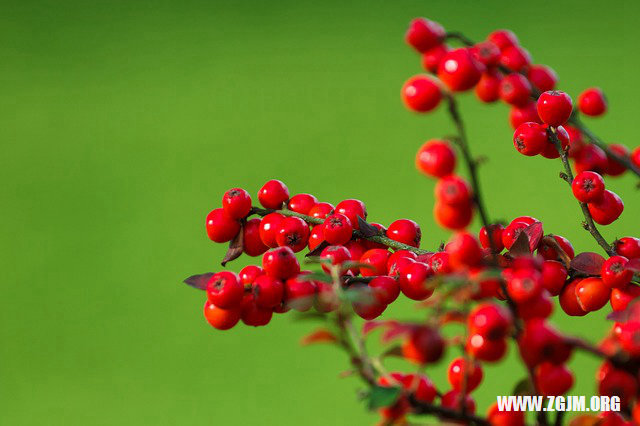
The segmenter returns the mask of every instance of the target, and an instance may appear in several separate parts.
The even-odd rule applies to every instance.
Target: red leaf
[[[543,227],[541,222],[535,222],[529,226],[522,231],[527,234],[529,242],[529,246],[530,252],[533,252],[538,246],[543,236]]]
[[[570,267],[574,270],[583,274],[590,275],[599,275],[603,264],[605,261],[604,257],[596,253],[590,252],[585,252],[579,254],[572,259],[570,263]]]
[[[202,290],[206,290],[208,282],[211,277],[215,273],[211,272],[200,274],[191,276],[184,280],[184,283],[194,288]]]
[[[601,419],[595,416],[591,415],[581,415],[576,417],[575,417],[569,422],[569,426],[595,426],[599,424]]]
[[[362,332],[364,337],[365,336],[369,334],[369,333],[378,328],[387,326],[390,323],[395,321],[377,321],[373,320],[371,321],[366,321],[363,325]]]
[[[509,254],[513,257],[517,257],[531,254],[529,238],[526,232],[520,232],[518,236],[513,244],[509,250]]]
[[[320,343],[333,343],[337,342],[337,338],[328,330],[323,328],[321,328],[303,337],[300,342],[301,346],[306,346],[311,344]]]
[[[238,233],[230,243],[229,248],[224,258],[221,263],[223,267],[230,261],[234,260],[242,254],[243,250],[243,227],[242,225]]]
[[[400,323],[395,323],[388,326],[386,330],[381,337],[381,341],[384,343],[387,343],[393,340],[406,334],[410,333],[414,326]]]
[[[620,311],[615,311],[609,314],[607,317],[608,320],[612,320],[620,323],[624,323],[632,319],[636,319],[640,318],[640,298],[636,298],[628,304],[624,310]]]
[[[629,260],[629,261],[626,266],[626,268],[631,270],[635,273],[639,273],[640,271],[640,258],[636,258]]]

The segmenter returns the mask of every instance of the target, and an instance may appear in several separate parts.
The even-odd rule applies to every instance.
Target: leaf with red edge
[[[206,290],[209,279],[215,274],[213,272],[209,272],[203,274],[193,275],[184,280],[184,283],[194,288],[202,290]]]
[[[543,227],[542,223],[538,221],[532,224],[525,228],[523,232],[527,234],[528,238],[529,246],[529,251],[532,252],[536,250],[543,236]]]
[[[585,252],[577,255],[571,260],[570,264],[570,268],[580,273],[588,275],[599,275],[601,271],[602,266],[605,261],[604,257],[596,253],[590,252]]]
[[[413,330],[414,326],[406,324],[399,323],[395,323],[394,325],[389,325],[381,337],[381,341],[384,343],[388,343],[393,340],[408,334]]]
[[[303,337],[300,342],[301,346],[306,346],[311,344],[322,343],[334,343],[338,340],[328,329],[321,328]]]
[[[635,258],[629,260],[626,266],[627,269],[631,270],[635,273],[640,273],[640,258]]]
[[[529,238],[526,232],[520,232],[518,236],[513,244],[509,250],[509,254],[513,257],[516,257],[531,254]]]
[[[363,336],[367,335],[374,330],[378,328],[387,326],[390,322],[391,321],[380,321],[370,320],[372,321],[367,321],[363,324],[362,331]]]
[[[241,226],[240,230],[231,242],[230,242],[228,250],[224,258],[221,263],[223,267],[229,262],[238,258],[242,254],[243,250],[243,226]]]
[[[380,230],[367,222],[362,218],[358,215],[358,220],[359,230],[362,235],[366,237],[369,237],[376,236],[380,235]]]

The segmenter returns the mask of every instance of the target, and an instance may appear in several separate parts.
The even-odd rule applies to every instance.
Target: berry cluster
[[[599,116],[605,113],[608,105],[601,89],[589,88],[578,97],[578,111],[567,93],[555,90],[559,78],[549,66],[532,64],[531,56],[510,30],[493,31],[482,43],[474,43],[458,33],[447,33],[440,24],[420,17],[411,22],[405,41],[421,54],[423,67],[433,75],[417,75],[406,81],[401,94],[408,109],[427,113],[445,101],[458,134],[447,139],[431,139],[419,148],[414,162],[421,173],[436,179],[434,215],[438,224],[454,232],[449,241],[432,250],[421,248],[422,232],[416,221],[398,218],[387,227],[369,221],[365,203],[351,198],[332,205],[306,193],[291,196],[285,183],[270,179],[258,192],[258,207],[245,189],[233,188],[222,196],[222,206],[208,213],[205,228],[211,241],[230,244],[222,266],[243,254],[261,258],[261,264],[244,267],[238,274],[227,270],[192,276],[185,282],[208,293],[203,314],[212,327],[226,331],[241,321],[249,326],[265,326],[276,313],[312,311],[326,319],[326,326],[303,339],[304,343],[331,342],[348,352],[353,368],[369,387],[369,406],[379,409],[384,424],[402,424],[408,415],[434,414],[443,421],[487,425],[525,425],[524,412],[502,412],[494,403],[483,418],[477,415],[473,393],[483,381],[483,365],[499,363],[513,346],[529,374],[523,380],[522,392],[550,396],[564,395],[574,386],[574,375],[567,365],[575,351],[584,350],[603,358],[595,379],[599,395],[620,397],[622,412],[602,412],[588,424],[640,424],[640,239],[628,235],[609,244],[595,226],[615,222],[624,210],[621,198],[606,188],[603,175],[617,176],[628,170],[640,176],[640,149],[631,153],[622,145],[605,145],[580,122],[579,115]],[[562,160],[563,176],[580,204],[587,228],[608,258],[592,252],[577,253],[569,240],[557,234],[545,234],[542,221],[530,216],[519,216],[507,223],[490,222],[477,180],[478,161],[472,157],[454,95],[473,89],[482,102],[504,101],[511,106],[510,121],[514,128],[513,144],[520,154]],[[557,304],[567,316],[585,316],[610,304],[613,326],[597,347],[555,329],[549,319]],[[426,309],[427,318],[418,323],[378,319],[401,294]],[[449,363],[447,388],[440,391],[425,371],[455,348],[462,354]],[[374,360],[365,351],[367,334],[377,328],[384,330],[380,337],[385,345],[397,339],[402,341]],[[381,362],[385,356],[398,356],[421,367],[420,373],[387,372]],[[468,230],[476,212],[484,224],[477,234]],[[351,322],[352,313],[365,320],[361,333]],[[297,253],[303,252],[311,270],[302,270]],[[453,39],[464,45],[454,49],[446,43]],[[468,180],[455,169],[466,165]],[[547,425],[546,413],[537,420]]]

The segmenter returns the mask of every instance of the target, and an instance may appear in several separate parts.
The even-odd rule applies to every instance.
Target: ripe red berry
[[[513,129],[517,129],[522,123],[531,122],[542,123],[538,115],[536,103],[532,101],[521,107],[513,106],[510,110],[509,117],[509,121]]]
[[[289,197],[289,191],[286,185],[282,182],[278,180],[270,180],[264,184],[258,193],[258,199],[262,206],[269,209],[280,209],[284,203],[288,201]]]
[[[468,353],[476,359],[487,362],[496,362],[503,358],[507,350],[507,345],[505,339],[496,339],[492,340],[480,334],[471,334],[467,339],[465,347],[466,352]]]
[[[353,228],[350,220],[343,214],[335,213],[325,219],[323,226],[323,232],[324,238],[329,244],[342,245],[350,240],[353,232]]]
[[[607,109],[607,101],[604,94],[600,88],[588,88],[579,95],[578,100],[578,105],[581,113],[590,116],[599,116],[605,113]]]
[[[440,275],[444,275],[452,273],[453,269],[450,263],[449,258],[449,254],[446,252],[437,252],[432,255],[429,260],[428,263],[429,266],[435,274]]]
[[[368,276],[387,275],[387,263],[390,253],[385,249],[372,249],[365,252],[360,259],[360,263],[372,266],[371,268],[361,267],[360,270],[362,276]]]
[[[538,248],[538,252],[544,259],[549,260],[559,260],[560,258],[559,254],[555,247],[546,243],[545,241],[542,241]],[[571,259],[573,259],[575,255],[574,249],[570,241],[563,237],[559,235],[553,235],[553,237],[556,241],[558,245],[567,255]]]
[[[442,203],[450,205],[466,205],[471,202],[472,190],[467,181],[460,177],[455,175],[449,175],[438,180],[434,190],[436,199]]]
[[[459,48],[449,51],[443,58],[438,68],[438,78],[443,82],[453,91],[465,91],[472,88],[480,80],[484,66],[474,58],[469,49],[465,48]]]
[[[528,78],[531,83],[538,91],[542,92],[554,90],[557,83],[557,76],[554,70],[549,67],[545,65],[532,65],[529,69],[527,74]]]
[[[493,248],[495,252],[500,253],[504,249],[504,245],[502,241],[502,234],[505,229],[503,225],[499,224],[492,224],[487,227],[482,227],[479,233],[479,239],[481,244],[483,248]]]
[[[550,362],[544,362],[536,368],[534,376],[536,384],[536,388],[545,396],[557,396],[566,394],[569,389],[573,386],[574,380],[573,374],[563,365],[556,365]]]
[[[560,91],[548,91],[541,94],[537,102],[537,108],[538,114],[544,123],[548,124],[555,127],[565,124],[571,115],[572,109],[572,101],[568,94]]]
[[[271,309],[259,307],[256,303],[254,296],[251,294],[246,294],[242,302],[241,311],[241,320],[245,325],[257,327],[267,325],[271,320],[274,311]]]
[[[614,311],[621,311],[625,310],[630,302],[636,298],[640,297],[640,286],[633,284],[628,284],[627,286],[620,288],[613,288],[611,294],[610,298],[610,302],[611,306]]]
[[[302,312],[308,311],[313,306],[317,288],[317,283],[303,279],[305,274],[301,274],[285,281],[284,286],[284,299],[287,306],[297,311]]]
[[[500,50],[504,50],[509,47],[519,45],[519,42],[515,34],[510,30],[505,29],[502,29],[491,32],[487,38],[487,40],[495,44]]]
[[[206,218],[206,230],[209,238],[214,242],[221,243],[230,241],[237,235],[240,230],[240,222],[227,215],[222,208],[218,208],[209,213]]]
[[[619,176],[626,172],[627,169],[625,165],[617,160],[611,155],[607,154],[607,163],[604,171],[607,175],[612,176]],[[630,158],[630,151],[625,145],[621,144],[610,144],[609,149],[612,153],[617,155],[622,158]]]
[[[288,202],[287,206],[289,210],[305,215],[308,215],[311,208],[315,206],[318,202],[317,198],[310,194],[302,193],[293,196]]]
[[[638,146],[632,151],[631,156],[631,160],[633,164],[634,164],[636,168],[640,169],[640,146]]]
[[[428,285],[427,280],[433,275],[433,271],[429,268],[427,264],[420,262],[413,262],[406,265],[400,269],[398,277],[398,283],[403,294],[407,297],[413,300],[424,300],[428,298],[432,295],[434,290],[432,286]]]
[[[475,93],[479,100],[486,103],[494,102],[500,98],[499,89],[502,78],[502,76],[496,69],[488,69],[487,71],[483,72],[481,77],[475,88]]]
[[[286,217],[280,224],[280,228],[276,236],[276,241],[279,246],[286,246],[291,248],[294,252],[298,252],[306,247],[310,235],[309,227],[305,221],[297,217]]]
[[[262,219],[260,223],[259,234],[262,241],[267,247],[274,248],[278,246],[277,239],[276,239],[282,223],[285,218],[285,216],[279,213],[274,212],[266,215]]]
[[[576,291],[577,286],[582,279],[574,279],[566,284],[559,296],[559,300],[561,307],[566,314],[570,316],[583,316],[587,314],[587,311],[584,310],[578,300],[578,297]]]
[[[246,190],[239,188],[234,188],[226,191],[222,199],[222,206],[226,214],[233,219],[240,219],[244,218],[248,215],[251,208],[251,198],[249,194]]]
[[[320,202],[316,204],[309,210],[308,215],[315,218],[325,219],[328,216],[333,213],[334,207],[332,204],[325,202]]]
[[[552,296],[556,296],[560,294],[565,283],[568,273],[564,265],[560,262],[553,260],[544,260],[542,268],[542,285]]]
[[[547,134],[545,128],[540,124],[533,122],[527,122],[518,126],[514,133],[513,142],[516,149],[522,154],[528,156],[534,156],[539,154],[544,150],[547,145]]]
[[[543,289],[541,273],[533,269],[518,269],[509,278],[507,284],[508,293],[516,303],[525,303],[535,299],[540,295]]]
[[[212,275],[207,284],[207,296],[209,301],[219,307],[225,309],[229,309],[238,306],[242,300],[244,293],[244,286],[240,283],[237,275],[230,271],[222,271]]]
[[[467,324],[469,328],[470,333],[481,335],[491,340],[501,339],[507,336],[513,320],[510,312],[502,306],[491,303],[481,303],[474,308],[470,313],[467,320]]]
[[[629,259],[640,258],[640,239],[633,237],[623,237],[615,241],[614,245],[616,253]]]
[[[640,321],[637,319],[631,320],[621,325],[621,329],[619,339],[622,348],[632,356],[636,358],[640,356]]]
[[[429,403],[433,402],[437,395],[437,391],[433,383],[425,375],[412,374],[408,374],[400,378],[403,388],[408,392],[412,393],[414,398],[419,401],[425,403]]]
[[[268,275],[261,275],[254,280],[253,287],[253,293],[255,302],[258,307],[265,308],[274,308],[282,303],[284,292],[284,287],[281,281],[271,277]]]
[[[603,173],[605,172],[608,164],[607,157],[604,151],[597,146],[592,144],[590,144],[583,147],[575,156],[575,167],[577,173],[588,170]]]
[[[227,330],[235,326],[240,319],[241,309],[239,305],[229,309],[223,309],[215,305],[207,300],[204,305],[204,315],[209,324],[215,328],[221,330]]]
[[[559,158],[560,154],[554,141],[554,132],[552,132],[548,125],[544,125],[547,135],[547,143],[541,154],[544,158],[552,159]],[[563,126],[558,126],[555,130],[555,136],[560,143],[562,150],[566,151],[570,144],[570,139],[568,133]]]
[[[376,299],[380,303],[387,305],[395,301],[400,293],[400,288],[396,280],[388,276],[378,276],[369,282],[369,287],[373,290],[373,294]]]
[[[491,426],[525,426],[525,411],[501,411],[499,408],[497,403],[493,403],[489,408],[487,415],[487,419]]]
[[[278,247],[267,252],[263,255],[262,262],[262,266],[266,274],[277,279],[287,279],[299,273],[300,271],[300,266],[293,251],[288,247]]]
[[[504,49],[501,54],[500,61],[501,65],[507,68],[511,71],[518,72],[522,71],[531,64],[531,57],[528,51],[520,46],[514,45]]]
[[[416,75],[407,80],[403,86],[401,93],[403,101],[408,109],[418,112],[428,112],[436,108],[439,104],[442,98],[441,88],[438,81],[426,75]]]
[[[548,291],[543,290],[538,296],[523,303],[517,304],[517,310],[518,316],[524,320],[527,320],[535,318],[548,318],[553,311],[554,304]]]
[[[512,221],[504,230],[502,234],[502,241],[505,248],[510,249],[513,245],[519,236],[521,232],[525,229],[530,225],[524,222],[520,221]]]
[[[419,171],[428,176],[437,177],[442,177],[450,174],[454,171],[456,164],[456,153],[448,141],[433,139],[424,143],[417,153],[415,161],[416,166]]]
[[[364,245],[363,240],[351,240],[345,244],[345,249],[346,247],[350,254],[350,260],[357,262],[367,250]],[[353,267],[348,270],[354,275],[358,275],[360,272],[360,268],[356,267]]]
[[[444,44],[440,44],[423,53],[422,58],[422,64],[424,69],[432,73],[436,73],[439,65],[443,58],[450,49]]]
[[[355,295],[355,300],[352,301],[352,305],[355,313],[362,318],[368,321],[375,319],[383,313],[387,306],[386,304],[382,303],[374,296],[373,289],[364,284],[359,283],[350,287],[350,291]]]
[[[327,283],[319,281],[315,283],[316,287],[316,296],[314,304],[315,308],[318,312],[324,313],[331,312],[337,310],[340,306],[340,300],[333,287],[332,284]]]
[[[263,269],[256,265],[248,265],[240,270],[238,274],[240,282],[243,285],[252,284],[258,276],[263,275],[264,273]]]
[[[472,360],[467,360],[462,357],[456,358],[450,363],[448,371],[448,380],[454,390],[467,393],[471,392],[478,387],[483,377],[483,372],[480,364]]]
[[[475,45],[471,48],[471,52],[476,59],[480,62],[487,67],[496,67],[499,63],[501,52],[499,47],[494,43],[490,41],[485,41],[479,43]]]
[[[419,247],[421,239],[421,231],[419,225],[414,221],[407,219],[399,219],[390,224],[387,230],[387,237],[393,240],[415,247]]]
[[[323,249],[320,256],[323,259],[327,259],[331,260],[331,265],[341,265],[345,262],[351,260],[351,254],[348,249],[344,246],[338,245],[330,246]],[[322,267],[325,272],[329,273],[330,269],[328,265],[323,264]]]
[[[609,366],[603,372],[599,372],[598,382],[598,392],[600,395],[611,396],[619,396],[621,405],[624,407],[629,405],[638,392],[638,381],[634,376],[626,371],[612,367],[608,364],[604,364]]]
[[[351,224],[354,229],[359,229],[358,217],[366,220],[367,216],[367,212],[365,204],[361,201],[356,199],[349,199],[341,201],[337,204],[335,208],[335,212],[345,215],[349,220]]]
[[[439,360],[444,353],[445,347],[445,342],[443,338],[437,330],[433,328],[425,326],[420,326],[415,328],[404,342],[402,346],[402,351],[404,358],[417,364],[423,364],[433,363]]]
[[[439,23],[423,18],[417,18],[412,20],[408,29],[405,35],[405,41],[419,52],[423,53],[432,48],[440,44],[444,40],[445,34],[445,30]]]
[[[510,105],[523,106],[529,102],[532,91],[531,85],[525,76],[519,73],[510,73],[501,80],[499,88],[499,95],[502,100]]]
[[[321,244],[324,240],[323,228],[323,224],[320,224],[313,227],[310,232],[308,243],[309,250],[312,251]]]
[[[474,414],[476,409],[476,404],[471,396],[462,394],[462,393],[455,390],[451,390],[442,396],[441,403],[443,407],[458,411],[459,411],[464,403],[465,411],[467,413]],[[447,420],[445,423],[449,423]]]
[[[627,286],[633,277],[633,271],[627,268],[628,260],[626,257],[620,256],[612,256],[603,263],[601,270],[601,277],[604,284],[612,288],[622,288]]]
[[[469,203],[462,205],[451,205],[443,203],[437,201],[434,205],[433,213],[436,220],[439,225],[445,228],[453,230],[461,230],[466,228],[470,223],[473,217],[473,204]]]
[[[481,262],[483,255],[480,245],[475,237],[471,234],[467,232],[459,232],[454,234],[445,248],[446,252],[450,255],[450,261],[453,267],[456,268],[472,267],[477,265]]]
[[[518,339],[518,344],[521,355],[527,366],[533,367],[545,361],[549,361],[555,364],[565,363],[571,355],[572,351],[572,347],[566,343],[565,338],[556,330],[546,323],[544,319],[535,318],[526,321],[523,330]]]
[[[583,171],[576,176],[572,184],[572,190],[575,197],[579,202],[588,203],[598,200],[603,196],[605,189],[605,185],[604,180],[600,174],[590,171]]]
[[[584,311],[589,312],[596,311],[602,308],[610,300],[610,288],[606,285],[603,282],[600,278],[595,277],[591,277],[582,280],[577,283],[575,290],[579,305]]]
[[[253,218],[246,222],[243,228],[243,251],[250,256],[259,256],[268,250],[268,247],[263,242],[260,236],[261,219]]]
[[[608,225],[615,221],[622,213],[624,209],[624,203],[617,194],[609,190],[605,190],[602,198],[596,201],[589,203],[588,206],[589,211],[594,221],[601,225]]]

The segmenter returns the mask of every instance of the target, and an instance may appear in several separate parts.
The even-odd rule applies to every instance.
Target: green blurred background
[[[216,332],[202,319],[203,294],[180,284],[187,275],[217,269],[226,247],[207,241],[203,218],[229,187],[241,186],[253,193],[269,178],[281,178],[294,192],[311,192],[327,202],[355,196],[367,202],[371,219],[385,223],[404,216],[422,223],[424,247],[435,247],[448,235],[436,226],[431,215],[433,183],[413,170],[414,152],[424,140],[452,132],[443,110],[423,118],[405,111],[398,96],[403,80],[420,71],[418,56],[402,43],[406,25],[414,16],[427,16],[479,40],[493,29],[507,27],[516,31],[537,62],[550,64],[561,76],[560,86],[574,96],[590,85],[602,86],[611,100],[609,117],[588,123],[607,140],[637,145],[638,1],[576,2],[414,1],[295,1],[201,1],[3,2],[0,17],[0,135],[1,259],[4,278],[0,296],[0,423],[13,425],[336,424],[372,424],[376,418],[356,399],[357,379],[337,377],[347,366],[347,357],[331,346],[299,347],[298,340],[314,324],[293,322],[290,316],[277,316],[268,327],[256,329],[240,326],[230,332]],[[474,152],[491,158],[480,172],[492,218],[531,214],[543,220],[546,231],[566,235],[580,251],[597,249],[580,226],[579,209],[558,177],[559,162],[521,157],[513,148],[504,105],[482,106],[469,94],[461,100]],[[607,183],[627,200],[621,222],[603,229],[607,239],[637,232],[640,209],[630,176]],[[476,394],[481,410],[525,374],[520,366],[509,362],[508,367],[487,367],[485,383]],[[593,339],[607,328],[602,313],[574,322],[560,316],[561,328]],[[577,379],[576,394],[592,395],[595,360],[577,355],[572,363]],[[413,305],[398,302],[384,317],[414,318]],[[441,388],[445,386],[443,365],[427,369]],[[236,270],[252,259],[242,258],[232,265]]]

